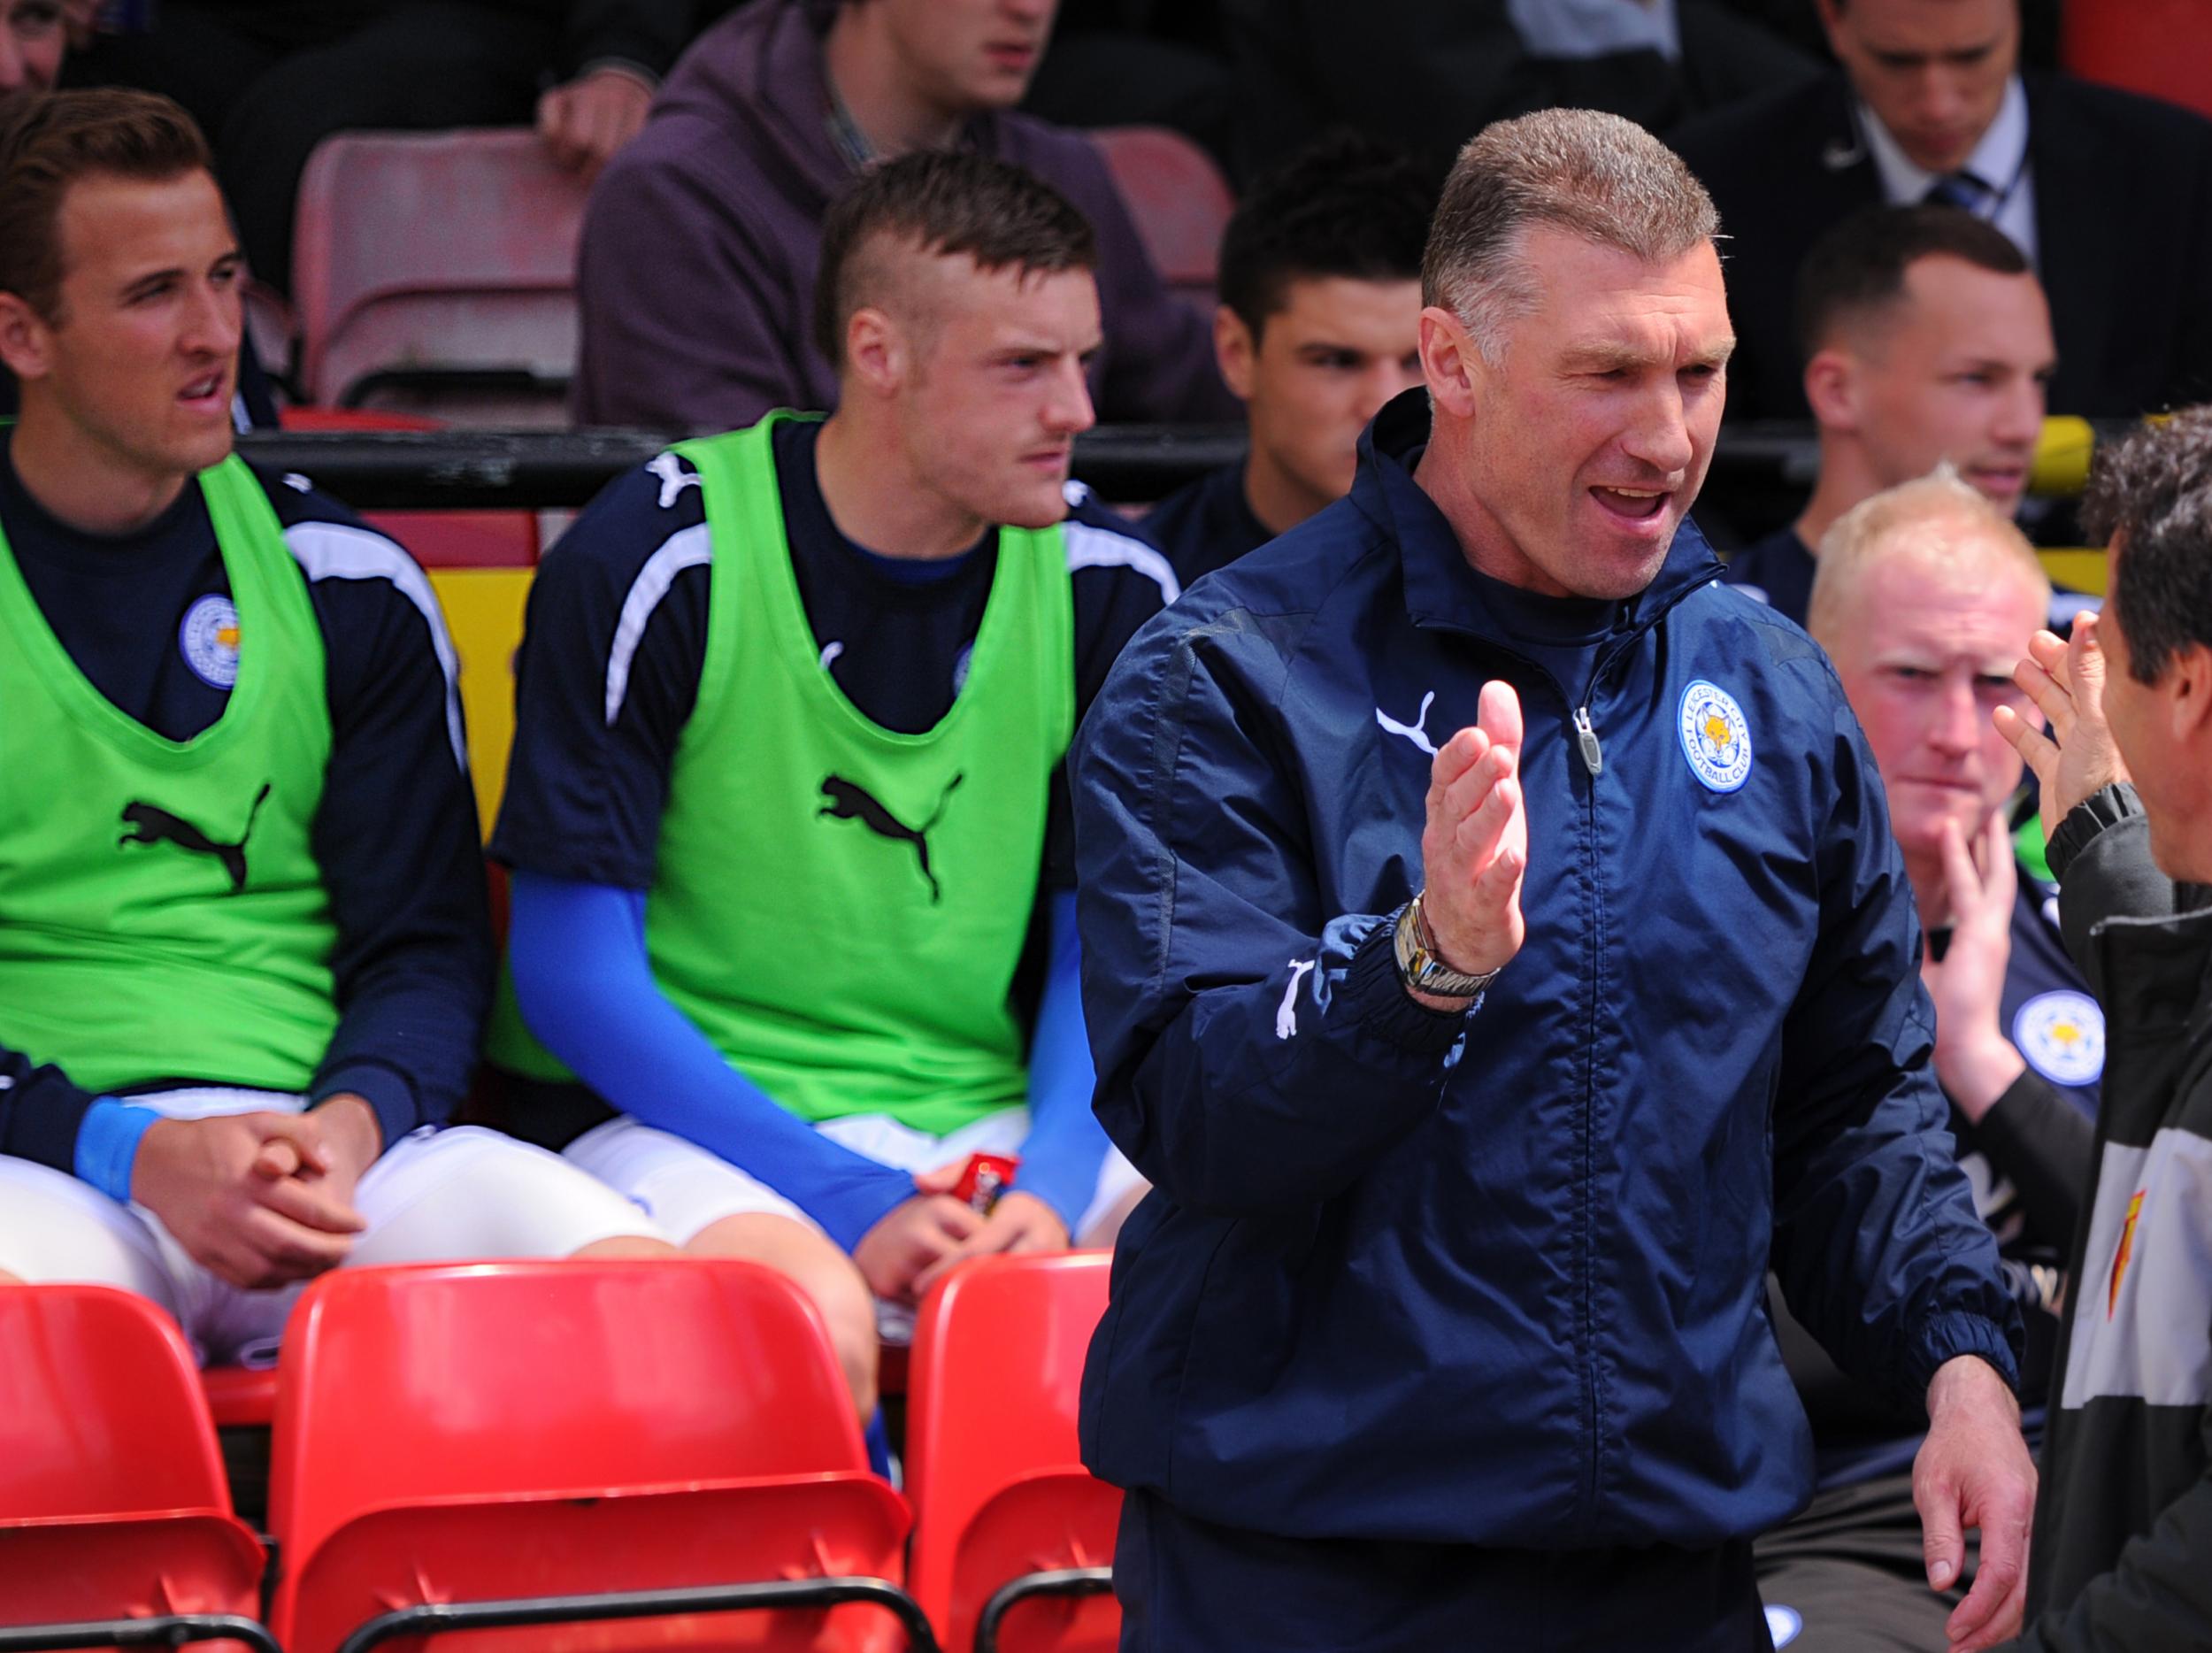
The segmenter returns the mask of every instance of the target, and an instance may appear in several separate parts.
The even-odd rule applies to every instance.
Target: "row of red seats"
[[[1075,1449],[1074,1400],[1085,1349],[1105,1301],[1105,1254],[979,1260],[943,1280],[922,1306],[913,1357],[906,1498],[873,1475],[819,1316],[780,1275],[745,1264],[484,1264],[337,1271],[310,1286],[295,1311],[280,1363],[268,1549],[233,1513],[210,1417],[184,1339],[153,1304],[105,1287],[44,1286],[0,1291],[0,1650],[153,1644],[357,1653],[388,1641],[539,1653],[625,1653],[649,1649],[1017,1649],[1107,1653],[1119,1633],[1107,1579],[1120,1495],[1082,1472]]]

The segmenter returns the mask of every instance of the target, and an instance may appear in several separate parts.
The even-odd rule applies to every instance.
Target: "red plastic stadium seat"
[[[1210,306],[1213,301],[1221,236],[1235,204],[1226,180],[1203,149],[1179,134],[1165,128],[1134,127],[1095,130],[1089,135],[1101,150],[1156,266],[1169,287]]]
[[[678,1648],[864,1649],[931,1645],[918,1610],[896,1588],[910,1515],[895,1491],[871,1474],[843,1380],[818,1315],[794,1285],[768,1270],[731,1262],[493,1264],[335,1271],[303,1294],[283,1347],[270,1514],[283,1559],[270,1620],[289,1653],[330,1653],[368,1620],[433,1603],[404,1643],[496,1653]],[[485,1618],[485,1603],[529,1602],[538,1617],[454,1638],[426,1637],[421,1623]],[[733,1586],[720,1599],[758,1596],[772,1611],[710,1612],[709,1588]],[[633,1593],[630,1618],[611,1619],[617,1593]],[[775,1606],[806,1590],[826,1605]],[[918,1637],[907,1643],[895,1613],[907,1614]]]
[[[273,1368],[209,1367],[199,1374],[211,1420],[218,1428],[244,1426],[269,1427],[273,1423],[276,1409],[277,1373]]]
[[[0,1649],[49,1645],[19,1634],[19,1627],[176,1617],[180,1637],[225,1649],[274,1646],[250,1619],[257,1616],[264,1555],[252,1533],[233,1516],[219,1449],[191,1355],[173,1322],[155,1304],[112,1288],[50,1284],[0,1289]],[[229,1634],[206,1641],[207,1623],[212,1618]]]
[[[2139,93],[2161,97],[2212,117],[2212,0],[2069,0],[2061,13],[2062,63],[2072,73]]]
[[[1024,1653],[1112,1653],[1119,1636],[1119,1612],[1106,1588],[1122,1498],[1121,1491],[1092,1477],[1079,1463],[1076,1421],[1079,1381],[1090,1339],[1106,1306],[1110,1252],[982,1259],[956,1270],[929,1293],[918,1314],[911,1363],[907,1488],[916,1510],[911,1585],[948,1649],[1022,1649]],[[985,1639],[987,1606],[1019,1580],[992,1638]]]
[[[366,523],[398,541],[426,568],[530,567],[537,564],[541,538],[536,514],[527,511],[475,510],[472,511],[401,511],[362,513]],[[316,407],[288,407],[280,411],[282,429],[304,432],[397,431],[421,432],[442,428],[439,419],[385,411]]]
[[[565,390],[574,367],[577,330],[572,269],[588,185],[557,165],[533,130],[503,129],[430,133],[344,132],[319,145],[302,176],[296,223],[293,293],[302,334],[297,379],[311,401],[342,404],[376,400],[494,423],[565,424]]]

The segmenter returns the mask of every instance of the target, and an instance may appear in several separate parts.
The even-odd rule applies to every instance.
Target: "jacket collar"
[[[1491,642],[1509,643],[1512,634],[1487,601],[1446,517],[1414,479],[1413,470],[1428,442],[1431,421],[1426,390],[1416,387],[1387,404],[1362,434],[1351,501],[1398,549],[1407,611],[1416,627],[1441,627],[1464,631]],[[1633,598],[1636,632],[1642,630],[1691,592],[1720,576],[1722,566],[1695,522],[1685,519],[1653,582]]]

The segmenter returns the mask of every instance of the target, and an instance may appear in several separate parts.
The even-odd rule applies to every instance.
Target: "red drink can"
[[[1015,1157],[979,1152],[971,1155],[962,1168],[959,1178],[951,1191],[954,1197],[962,1200],[979,1213],[989,1214],[1001,1194],[1013,1184],[1020,1161]]]

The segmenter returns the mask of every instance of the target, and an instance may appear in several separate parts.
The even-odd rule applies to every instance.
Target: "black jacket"
[[[2048,404],[2053,412],[2116,419],[2212,396],[2212,123],[2176,107],[2064,76],[2025,73],[2040,276],[2051,304],[2059,363]],[[1721,217],[1731,311],[1740,344],[1730,367],[1730,419],[1806,419],[1793,318],[1798,268],[1819,234],[1850,212],[1883,200],[1877,166],[1855,127],[1847,82],[1839,72],[1809,91],[1801,86],[1691,124],[1674,143],[1712,194]]]
[[[2070,1653],[2123,1648],[2140,1653],[2212,1646],[2212,917],[2200,889],[2169,883],[2149,860],[2147,822],[2127,788],[2099,792],[2070,814],[2052,845],[2067,942],[2107,1011],[2108,1042],[2094,1167],[2077,1232],[2033,1541],[2025,1649]]]

